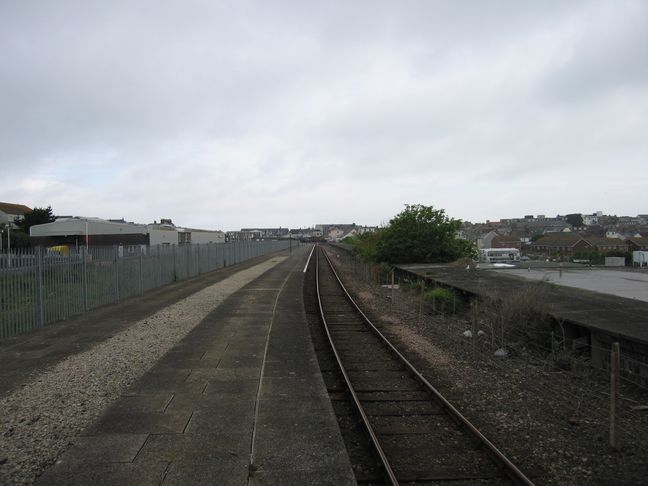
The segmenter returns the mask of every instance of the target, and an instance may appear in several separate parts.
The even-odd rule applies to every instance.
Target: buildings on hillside
[[[571,257],[575,255],[620,253],[627,254],[633,251],[640,251],[648,247],[648,228],[646,215],[639,215],[635,217],[606,215],[599,211],[590,215],[581,215],[582,225],[577,215],[549,217],[542,215],[508,219],[475,224],[465,221],[458,236],[475,243],[478,249],[493,248],[514,248],[529,256],[546,257],[554,256]],[[568,220],[578,225],[571,225]]]
[[[318,224],[311,228],[290,229],[281,227],[277,228],[243,228],[239,231],[229,231],[226,236],[229,241],[244,241],[262,239],[284,239],[288,238],[304,240],[313,240],[322,239],[328,241],[340,241],[347,237],[360,235],[369,232],[377,231],[377,227],[358,225],[354,223],[348,224],[341,224]]]
[[[253,239],[271,239],[288,238],[290,232],[289,228],[284,228],[281,227],[277,228],[242,228],[241,231],[243,233],[253,233]]]
[[[568,255],[585,252],[619,252],[646,251],[648,247],[648,215],[642,214],[635,216],[610,216],[599,212],[591,214],[549,217],[542,215],[504,219],[482,223],[464,222],[458,236],[475,243],[478,249],[491,248],[510,248],[519,250],[524,254],[547,256],[557,253]],[[55,222],[32,227],[30,236],[33,245],[55,246],[60,245],[82,246],[87,243],[91,245],[177,245],[290,238],[297,239],[321,239],[329,241],[340,241],[346,238],[376,231],[377,227],[343,223],[318,224],[311,228],[290,229],[286,227],[256,227],[227,232],[178,227],[170,219],[145,225],[119,220],[107,220],[69,216],[57,218]],[[32,210],[28,207],[20,204],[0,203],[0,225],[15,225],[15,221]],[[569,221],[580,226],[573,226]]]
[[[378,228],[374,226],[368,226],[358,225],[354,223],[350,224],[339,223],[337,224],[316,224],[315,229],[323,236],[321,237],[328,241],[341,241],[348,237],[355,236],[359,236],[368,232],[375,232]]]

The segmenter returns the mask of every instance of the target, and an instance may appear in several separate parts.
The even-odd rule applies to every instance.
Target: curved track
[[[355,303],[344,287],[325,252],[320,248],[316,255],[316,274],[318,299],[322,320],[334,354],[352,400],[388,483],[393,485],[410,482],[423,483],[444,483],[450,481],[454,484],[501,484],[505,482],[528,485],[534,484],[431,385],[421,373],[414,368],[371,322]]]

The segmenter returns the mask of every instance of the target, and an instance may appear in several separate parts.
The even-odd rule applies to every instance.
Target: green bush
[[[462,305],[462,300],[455,292],[447,288],[441,287],[437,287],[424,293],[424,300],[428,302],[433,302],[434,300],[435,309],[445,314],[451,314],[459,312]]]

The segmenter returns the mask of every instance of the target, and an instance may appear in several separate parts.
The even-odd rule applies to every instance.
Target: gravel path
[[[85,352],[72,356],[50,369],[36,375],[21,388],[0,399],[0,484],[31,484],[46,467],[54,462],[83,430],[103,414],[107,407],[226,298],[285,259],[287,257],[276,257],[235,274],[141,320],[104,342]]]

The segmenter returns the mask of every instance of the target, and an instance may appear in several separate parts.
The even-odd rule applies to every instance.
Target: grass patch
[[[461,312],[464,306],[462,300],[455,291],[444,287],[436,287],[430,290],[429,290],[424,293],[424,300],[429,303],[433,303],[436,311],[446,314],[455,314]]]

